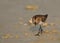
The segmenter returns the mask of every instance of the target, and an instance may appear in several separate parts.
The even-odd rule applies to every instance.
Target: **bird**
[[[34,35],[36,36],[41,36],[39,34],[41,33],[42,35],[43,30],[41,25],[45,22],[48,16],[48,14],[43,15],[41,14],[37,14],[39,15],[35,15],[30,19],[31,21],[30,22],[35,25],[35,26],[39,24],[40,26],[40,27],[37,34]]]

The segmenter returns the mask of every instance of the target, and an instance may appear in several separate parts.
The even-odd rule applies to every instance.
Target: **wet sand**
[[[60,0],[0,0],[0,43],[60,43]],[[36,27],[36,28],[31,25],[28,24],[29,19],[34,15],[39,14],[46,14],[47,13],[48,14],[48,18],[46,22],[52,25],[48,25],[45,27],[43,27],[43,30],[45,31],[42,35],[38,36],[40,37],[34,36],[38,31],[39,26]],[[26,7],[27,6],[30,5],[31,6],[32,5],[37,6],[37,10],[36,7],[29,7],[27,10]]]

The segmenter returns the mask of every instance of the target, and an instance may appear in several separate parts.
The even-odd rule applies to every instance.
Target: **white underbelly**
[[[39,25],[42,25],[44,23],[41,21],[40,20]]]

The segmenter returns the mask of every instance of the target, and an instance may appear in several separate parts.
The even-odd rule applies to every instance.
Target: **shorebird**
[[[34,15],[31,19],[31,23],[35,25],[35,26],[39,24],[40,26],[40,27],[37,34],[34,36],[41,36],[39,34],[41,33],[42,35],[43,30],[41,25],[45,22],[48,16],[48,14],[43,15],[39,14],[40,15]]]

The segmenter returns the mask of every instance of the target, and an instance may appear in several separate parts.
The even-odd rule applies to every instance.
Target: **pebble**
[[[19,35],[16,35],[15,38],[18,39],[19,37]]]
[[[47,30],[45,30],[44,33],[49,33],[49,31]]]
[[[27,5],[26,8],[28,10],[34,10],[38,9],[38,6],[32,5]]]
[[[25,33],[25,36],[28,36],[28,33]]]
[[[56,24],[54,23],[50,23],[50,26],[54,26]]]
[[[52,33],[57,33],[57,30],[52,30]]]
[[[50,24],[47,23],[44,23],[43,26],[46,27]]]
[[[19,22],[19,24],[23,24],[23,22]]]
[[[23,25],[27,26],[29,24],[26,23]]]
[[[10,34],[6,34],[1,37],[5,39],[11,38],[10,37],[11,35]]]

